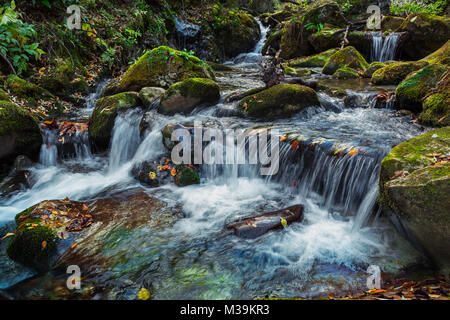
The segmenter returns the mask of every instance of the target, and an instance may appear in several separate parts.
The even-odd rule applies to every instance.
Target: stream
[[[232,115],[237,104],[224,102],[227,95],[265,85],[260,80],[258,63],[268,30],[261,25],[262,37],[253,52],[240,55],[228,63],[234,70],[216,74],[222,97],[218,105],[195,111],[190,115],[165,116],[154,112],[155,121],[150,132],[142,138],[139,133],[139,124],[144,112],[141,108],[128,111],[116,117],[109,155],[92,154],[86,132],[76,139],[75,154],[70,157],[59,157],[54,143],[57,137],[46,131],[39,161],[31,170],[36,181],[32,188],[0,200],[0,219],[3,225],[9,225],[17,213],[38,202],[51,199],[91,200],[124,191],[132,192],[139,188],[183,213],[183,217],[166,229],[137,228],[131,231],[107,235],[112,243],[99,254],[111,262],[87,279],[100,289],[88,297],[98,299],[133,299],[141,285],[151,286],[153,299],[242,299],[268,295],[311,298],[339,292],[343,293],[366,290],[367,269],[368,265],[379,265],[384,273],[395,274],[403,267],[421,262],[421,256],[394,228],[387,218],[381,216],[376,204],[380,162],[394,145],[422,133],[422,129],[407,118],[395,116],[395,110],[370,108],[371,102],[379,91],[392,91],[393,87],[379,88],[364,80],[336,81],[315,72],[310,76],[345,89],[350,102],[319,92],[320,106],[311,107],[290,118],[267,122],[240,118]],[[134,164],[147,159],[155,159],[165,151],[160,130],[168,123],[195,121],[219,123],[221,128],[270,128],[295,137],[306,145],[317,144],[321,146],[296,154],[288,143],[280,146],[280,172],[272,177],[259,176],[258,165],[202,165],[201,184],[181,188],[171,185],[154,188],[145,187],[131,176],[130,171]],[[255,239],[245,239],[223,235],[224,225],[238,217],[276,210],[298,204],[304,205],[304,220],[285,229],[273,231]],[[0,261],[0,290],[16,284],[15,292],[20,296],[30,286],[37,297],[45,291],[43,283],[65,281],[64,274],[49,274],[32,281],[23,280],[34,273],[2,257]],[[101,82],[80,111],[80,118],[91,113],[95,102],[107,82]],[[356,156],[333,157],[326,151],[351,148],[365,150]],[[377,61],[393,60],[393,53],[384,53],[376,46]]]

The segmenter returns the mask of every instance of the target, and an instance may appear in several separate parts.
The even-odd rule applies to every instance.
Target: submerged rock
[[[127,91],[138,91],[145,87],[159,87],[166,88],[175,83],[193,77],[209,78],[214,79],[214,74],[208,65],[204,62],[196,57],[185,52],[175,50],[166,46],[162,46],[149,51],[141,56],[138,61],[129,68],[121,78],[114,81],[108,85],[103,94],[105,96]]]
[[[210,106],[218,103],[220,99],[220,90],[218,84],[210,79],[198,78],[191,78],[180,82],[173,84],[162,97],[159,108],[158,110],[162,113],[167,114],[182,113],[187,114],[194,110],[195,107],[201,107]]]
[[[428,55],[437,50],[448,41],[450,34],[450,18],[446,16],[439,16],[427,13],[411,13],[406,19],[397,31],[404,31],[408,33],[403,44],[402,54],[405,59],[414,60],[420,59]]]
[[[424,67],[429,63],[422,61],[412,61],[408,62],[399,62],[388,65],[375,71],[372,76],[372,83],[378,85],[397,85],[411,73]]]
[[[280,84],[250,96],[246,97],[240,101],[239,105],[242,110],[246,112],[248,116],[252,117],[269,119],[279,117],[285,117],[290,116],[299,111],[307,107],[320,105],[316,92],[312,89],[306,86],[293,84]]]
[[[439,266],[443,268],[450,268],[450,220],[449,216],[450,208],[450,198],[448,197],[450,190],[450,126],[428,132],[420,136],[413,138],[394,147],[387,157],[381,162],[380,185],[380,202],[385,209],[393,212],[411,234],[413,240],[423,247]]]
[[[419,122],[426,125],[438,126],[442,126],[442,127],[450,125],[450,73],[447,71],[440,79],[437,85],[425,99],[422,106],[422,112],[419,116]]]
[[[251,217],[239,219],[238,221],[228,224],[226,228],[233,231],[236,236],[249,239],[256,238],[272,230],[282,228],[296,221],[301,221],[303,218],[303,206],[299,205],[295,205],[281,210],[265,213]]]
[[[356,70],[362,70],[362,71],[366,70],[369,65],[362,55],[353,47],[349,46],[343,49],[338,51],[331,56],[328,61],[324,66],[322,73],[331,75],[339,69],[344,67],[348,67],[352,68]]]
[[[8,166],[12,164],[17,156],[21,155],[25,155],[33,159],[37,159],[42,141],[42,137],[40,128],[36,120],[24,109],[8,101],[0,101],[0,160],[1,164],[0,169],[0,173],[9,170]]]
[[[431,89],[435,87],[442,76],[448,69],[447,67],[437,64],[432,64],[408,75],[396,88],[396,96],[395,105],[397,109],[405,109],[417,112],[422,111],[422,99],[429,93]]]
[[[100,150],[105,150],[109,145],[116,117],[118,113],[142,105],[137,92],[124,92],[115,95],[102,98],[97,101],[93,112],[89,122],[89,140]]]

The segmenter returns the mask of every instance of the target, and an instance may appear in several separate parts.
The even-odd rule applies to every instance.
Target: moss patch
[[[357,51],[354,47],[348,46],[332,55],[328,61],[325,65],[322,72],[325,74],[329,74],[331,75],[339,69],[344,67],[348,67],[352,68],[356,70],[360,70],[364,71],[369,65],[362,55]]]
[[[303,58],[295,59],[289,61],[288,64],[291,67],[323,67],[332,55],[338,51],[339,50],[335,48],[319,53],[319,54]]]
[[[200,179],[198,173],[193,169],[188,167],[182,166],[177,168],[177,173],[175,177],[175,184],[180,187],[196,184],[200,184]]]
[[[332,76],[332,78],[337,79],[343,80],[350,79],[356,79],[360,78],[360,77],[357,71],[351,68],[345,67],[338,69]]]
[[[422,61],[411,61],[409,62],[401,62],[390,64],[386,66],[375,71],[372,76],[372,83],[378,85],[397,85],[411,73],[424,67],[429,63]]]

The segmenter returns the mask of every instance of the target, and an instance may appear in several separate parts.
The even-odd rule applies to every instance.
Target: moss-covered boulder
[[[345,29],[325,27],[319,32],[312,34],[308,39],[311,44],[314,48],[316,52],[321,52],[333,48],[340,47],[342,43],[345,33]],[[352,31],[347,34],[348,45],[354,47],[361,53],[365,56],[369,56],[371,48],[371,40],[368,34],[364,32]]]
[[[450,200],[448,196],[450,189],[450,164],[447,158],[450,153],[450,127],[431,131],[402,143],[392,149],[388,156],[381,162],[380,185],[380,202],[386,211],[392,211],[408,230],[416,242],[424,248],[440,267],[447,269],[450,265],[450,253],[448,249],[450,245]]]
[[[8,166],[13,163],[15,158],[19,155],[25,155],[33,159],[37,159],[42,142],[42,138],[40,128],[36,120],[24,109],[8,101],[0,101],[0,172],[8,170]]]
[[[162,113],[167,114],[181,113],[188,114],[196,107],[210,106],[216,104],[220,99],[220,90],[218,84],[210,79],[200,78],[191,78],[180,82],[176,83],[169,88],[166,93],[162,96],[159,108],[158,110]]]
[[[272,13],[265,13],[263,14],[259,17],[262,23],[266,26],[268,25],[273,28],[274,27],[281,23],[286,21],[292,18],[295,13],[289,10],[282,10]]]
[[[284,69],[284,73],[287,75],[301,77],[310,76],[311,74],[311,70],[302,68],[298,68],[286,67]]]
[[[214,74],[208,65],[200,59],[185,52],[175,50],[165,46],[162,46],[147,52],[136,61],[125,73],[121,78],[114,81],[108,85],[103,94],[105,96],[127,91],[138,91],[145,87],[158,87],[167,88],[174,83],[193,77],[209,78],[214,79]]]
[[[308,36],[312,34],[312,32],[304,29],[301,23],[295,21],[291,21],[284,26],[281,31],[280,47],[281,53],[281,57],[284,59],[289,59],[299,57],[312,55],[314,53],[314,49],[311,45],[308,40]]]
[[[193,169],[189,167],[183,166],[179,166],[176,170],[175,183],[177,186],[182,187],[195,184],[199,184],[200,182],[200,178],[197,172]]]
[[[346,26],[348,22],[341,12],[340,6],[336,1],[328,0],[318,0],[313,2],[308,6],[304,15],[305,19],[304,20],[305,23],[311,22],[316,24],[318,22],[324,24],[326,23],[342,27]]]
[[[323,67],[332,55],[338,51],[340,49],[333,48],[315,55],[296,59],[293,59],[288,62],[288,66],[293,67]]]
[[[364,72],[362,76],[364,77],[362,78],[372,78],[373,74],[376,70],[380,69],[386,66],[386,64],[385,63],[374,61],[376,62],[372,62],[369,66]]]
[[[386,66],[375,71],[372,76],[372,83],[378,85],[396,85],[400,83],[407,75],[424,67],[429,63],[422,61],[411,61],[409,62],[401,62],[390,64]]]
[[[450,73],[447,71],[441,78],[438,83],[436,87],[427,96],[423,102],[422,108],[422,112],[419,116],[419,122],[426,125],[437,126],[450,126]]]
[[[166,91],[165,89],[157,87],[143,87],[139,92],[139,96],[141,100],[145,106],[150,106],[154,101],[162,96]]]
[[[450,66],[450,40],[448,40],[443,46],[434,52],[422,59],[421,61],[425,61],[431,64],[437,63],[442,64],[446,64],[444,65]]]
[[[0,89],[0,101],[10,101],[8,93],[1,88]]]
[[[344,80],[349,79],[358,79],[361,77],[360,76],[356,70],[348,67],[344,67],[339,69],[332,75],[333,80],[334,79]]]
[[[382,32],[393,32],[397,30],[402,25],[405,20],[404,18],[393,16],[384,16],[382,20],[381,21],[381,28]]]
[[[422,111],[422,101],[429,91],[437,85],[437,83],[448,69],[447,67],[439,64],[432,64],[410,74],[397,86],[395,94],[396,94],[395,105],[397,109],[404,109],[416,112]]]
[[[414,13],[409,15],[397,31],[407,32],[407,36],[403,44],[402,54],[405,59],[416,60],[423,58],[428,55],[437,50],[448,41],[450,34],[450,18],[447,16],[441,16],[425,13]]]
[[[6,88],[14,95],[20,98],[37,100],[38,99],[45,99],[53,97],[53,96],[49,91],[34,84],[26,81],[27,80],[22,79],[15,75],[10,75],[6,82]]]
[[[108,148],[110,141],[116,117],[118,113],[142,105],[137,92],[124,92],[115,95],[102,98],[97,101],[93,112],[89,122],[89,139],[98,150],[104,150]]]
[[[323,68],[322,73],[332,75],[339,69],[345,67],[349,67],[354,69],[363,71],[366,70],[369,65],[362,55],[352,46],[348,46],[341,50],[340,50],[332,55]]]
[[[250,96],[246,97],[240,101],[239,106],[248,116],[258,118],[272,118],[289,116],[307,107],[320,105],[316,92],[312,89],[306,86],[291,84],[280,84]]]

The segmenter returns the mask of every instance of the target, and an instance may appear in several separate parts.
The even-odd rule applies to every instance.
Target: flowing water
[[[162,230],[139,228],[132,231],[119,231],[107,236],[110,242],[100,254],[111,266],[97,266],[93,282],[106,290],[95,298],[135,298],[136,287],[151,286],[154,299],[205,299],[248,298],[267,295],[315,297],[333,292],[346,292],[365,288],[367,267],[372,264],[381,265],[383,272],[397,272],[401,266],[416,262],[418,254],[378,213],[376,204],[380,162],[394,145],[421,133],[419,126],[396,116],[392,110],[369,108],[371,100],[380,88],[355,82],[341,82],[344,87],[363,87],[347,91],[351,101],[350,106],[341,99],[320,92],[320,106],[313,106],[290,118],[267,122],[225,116],[217,117],[218,111],[235,109],[237,104],[220,102],[217,106],[195,111],[189,116],[176,115],[169,117],[155,113],[151,131],[142,138],[139,133],[139,123],[143,113],[141,109],[130,110],[116,117],[109,156],[99,156],[62,158],[52,144],[54,138],[51,132],[44,131],[45,143],[41,152],[41,162],[31,169],[37,183],[32,188],[6,199],[0,199],[0,220],[7,222],[23,209],[48,198],[82,200],[104,197],[122,190],[132,190],[139,186],[171,207],[183,210],[183,217],[170,227]],[[193,121],[218,124],[220,128],[271,128],[300,142],[303,147],[295,151],[289,143],[281,143],[279,155],[280,171],[272,176],[260,176],[258,165],[202,165],[201,184],[180,188],[170,185],[152,189],[141,186],[130,174],[131,166],[143,160],[156,159],[165,152],[160,131],[167,123]],[[225,224],[239,217],[280,209],[295,204],[304,204],[304,222],[291,224],[287,229],[268,233],[256,239],[243,239],[223,233]],[[236,70],[217,75],[223,96],[262,86],[256,66],[261,56],[261,49],[267,30],[262,27],[262,38],[252,53],[243,54],[229,62]],[[0,277],[5,288],[26,276],[13,277],[10,265],[4,267],[0,262]],[[355,150],[359,153],[352,156],[342,150]]]
[[[401,35],[400,33],[391,33],[387,35],[387,36],[379,32],[372,32],[372,45],[371,58],[372,62],[377,61],[383,62],[391,60],[395,60],[397,51],[398,49],[398,45]]]

